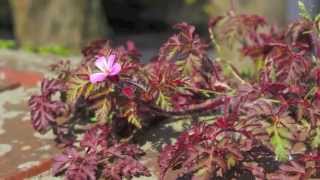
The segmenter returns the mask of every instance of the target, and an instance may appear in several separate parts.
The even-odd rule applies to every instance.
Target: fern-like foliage
[[[66,179],[99,179],[98,167],[104,167],[103,176],[117,180],[121,180],[122,177],[131,178],[135,176],[150,176],[150,174],[146,167],[139,163],[137,160],[144,152],[134,145],[117,142],[111,134],[111,130],[109,126],[100,125],[91,128],[85,133],[83,138],[80,143],[79,147],[75,147],[67,148],[62,154],[55,156],[54,160],[53,173],[56,174],[65,171]]]
[[[53,100],[52,96],[57,92],[60,91],[64,91],[65,89],[64,85],[60,82],[56,80],[48,80],[46,79],[42,81],[41,86],[41,95],[33,95],[29,100],[29,105],[31,113],[31,118],[32,124],[35,129],[41,133],[44,133],[48,131],[56,122],[55,118],[56,118],[62,115],[67,108],[67,105],[61,101]]]
[[[214,17],[209,23],[209,33],[215,49],[214,58],[208,55],[209,44],[204,42],[196,32],[195,27],[186,23],[180,23],[173,27],[179,32],[169,38],[161,47],[158,54],[147,63],[139,62],[141,55],[133,42],[128,41],[125,46],[113,47],[110,41],[104,40],[95,41],[83,50],[83,61],[76,68],[67,62],[61,62],[51,67],[58,73],[56,78],[51,80],[45,79],[41,85],[41,93],[30,98],[29,103],[33,127],[43,134],[52,128],[58,142],[64,144],[66,150],[56,158],[53,168],[56,175],[65,174],[67,179],[95,179],[99,178],[116,179],[130,179],[134,177],[151,175],[144,164],[138,161],[143,152],[138,146],[130,143],[139,141],[135,135],[142,133],[151,125],[157,126],[164,117],[173,121],[177,119],[191,118],[195,121],[191,128],[183,132],[174,143],[165,145],[159,156],[160,179],[168,179],[176,171],[180,172],[176,178],[213,179],[305,179],[320,178],[320,65],[319,15],[315,18],[311,17],[304,5],[300,1],[301,18],[282,30],[268,24],[264,18],[256,15],[244,15],[231,11],[224,16]],[[225,58],[223,52],[237,52],[238,58]],[[243,68],[231,61],[240,63],[240,59],[251,66]]]
[[[311,20],[312,20],[312,18],[305,5],[302,1],[298,1],[298,7],[300,12],[299,13],[300,16],[306,19]]]

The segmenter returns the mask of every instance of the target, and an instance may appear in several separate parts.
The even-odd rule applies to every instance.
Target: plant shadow
[[[149,122],[147,127],[139,131],[134,139],[136,143],[143,147],[144,145],[146,148],[146,150],[154,150],[158,152],[160,152],[164,145],[174,143],[175,141],[181,133],[182,132],[190,128],[193,121],[195,120],[183,118],[185,119],[168,119],[165,118],[161,119],[153,120]],[[150,142],[151,148],[149,145]]]

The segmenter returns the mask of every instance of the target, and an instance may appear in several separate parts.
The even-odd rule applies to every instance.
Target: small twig
[[[240,74],[236,68],[231,64],[228,64],[229,68],[230,68],[232,73],[236,78],[238,80],[243,84],[250,84],[248,83],[244,80],[241,78]]]
[[[0,87],[0,93],[6,91],[15,89],[21,86],[21,84],[19,83],[14,83],[7,85],[8,86]]]
[[[193,92],[195,92],[199,91],[205,93],[209,93],[217,95],[225,95],[225,93],[212,90],[208,89],[195,88],[187,87],[188,86],[184,87],[184,88],[189,90]]]
[[[168,117],[175,116],[182,116],[194,114],[204,114],[208,112],[208,111],[212,112],[212,111],[216,110],[216,108],[221,106],[221,105],[225,103],[225,99],[223,98],[216,98],[214,99],[209,99],[201,103],[197,104],[193,104],[180,109],[165,110],[153,105],[140,100],[139,102],[147,107],[151,110],[153,110],[153,112],[158,113],[164,116],[170,116]]]
[[[234,0],[230,0],[230,11],[233,13],[235,13],[235,1]]]
[[[140,84],[136,82],[132,81],[128,79],[127,80],[125,79],[124,81],[135,86],[136,87],[137,87],[143,90],[143,91],[147,91],[147,88]]]
[[[314,86],[314,87],[310,89],[308,93],[304,96],[304,99],[306,99],[310,96],[312,95],[317,91],[318,87]]]

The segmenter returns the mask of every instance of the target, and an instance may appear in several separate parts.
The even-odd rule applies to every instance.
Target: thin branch
[[[156,113],[160,114],[164,116],[183,116],[193,114],[205,114],[209,112],[213,112],[218,107],[219,107],[225,103],[225,98],[221,98],[220,96],[220,98],[210,99],[198,104],[193,104],[180,109],[177,109],[165,110],[146,102],[140,100],[139,102],[141,103],[151,110],[152,110]]]
[[[21,84],[19,83],[14,83],[7,85],[8,86],[0,87],[0,93],[6,91],[15,89],[21,86]]]
[[[230,0],[230,11],[233,13],[235,13],[235,1],[234,0]]]

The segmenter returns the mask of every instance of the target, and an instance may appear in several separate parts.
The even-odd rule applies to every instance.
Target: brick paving
[[[27,101],[31,94],[39,92],[39,83],[44,76],[49,77],[53,75],[48,71],[48,66],[60,58],[55,57],[41,56],[18,51],[0,50],[0,179],[29,179],[36,180],[59,179],[51,177],[50,168],[52,163],[51,158],[60,151],[54,144],[52,132],[45,135],[41,135],[33,130],[30,120],[30,116],[27,105]],[[152,127],[139,138],[140,144],[147,153],[143,160],[147,167],[149,167],[153,175],[152,177],[148,177],[134,178],[141,180],[151,180],[156,179],[157,169],[157,155],[159,150],[163,144],[174,141],[179,131],[185,128],[191,122],[183,121],[176,122],[168,122],[155,127]],[[72,63],[77,64],[80,58],[72,57]],[[167,179],[171,180],[170,176],[177,173],[171,173]]]
[[[39,91],[39,84],[44,74],[50,76],[47,67],[54,61],[54,57],[50,57],[38,56],[20,51],[0,50],[0,179],[23,179],[46,170],[50,167],[51,163],[50,158],[59,151],[54,144],[52,134],[41,135],[33,130],[30,121],[30,115],[28,111],[27,102],[30,95]]]

